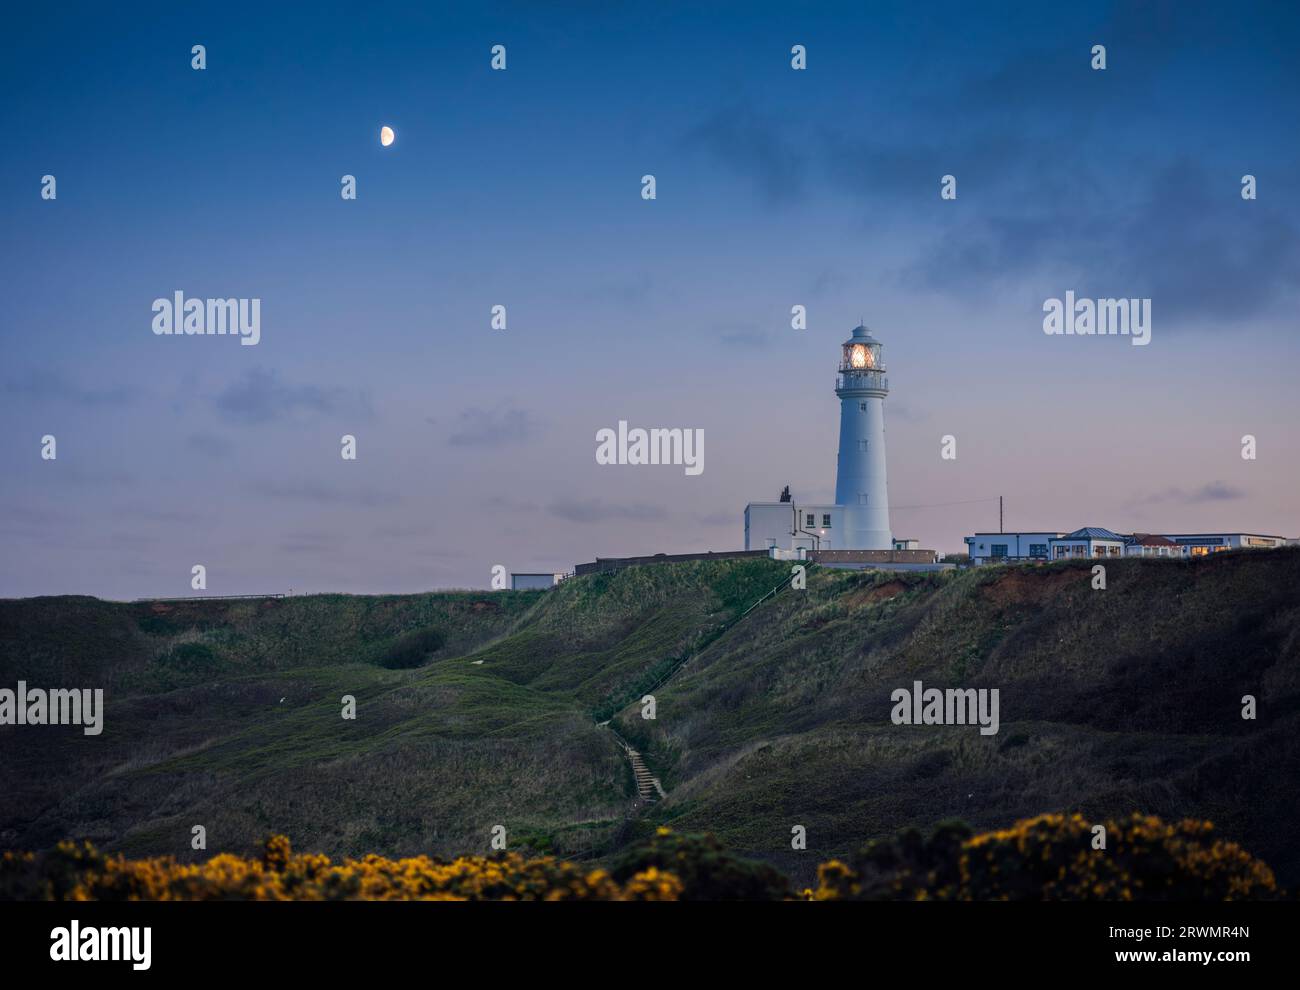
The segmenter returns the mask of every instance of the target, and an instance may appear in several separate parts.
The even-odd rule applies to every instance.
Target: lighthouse
[[[919,549],[913,540],[895,541],[891,532],[887,483],[884,402],[889,390],[880,344],[865,325],[858,325],[843,344],[834,390],[841,406],[834,502],[806,501],[787,484],[777,502],[749,502],[744,513],[744,548],[749,551],[766,549],[770,553],[812,554],[820,565],[837,566],[928,567],[936,563],[935,551]],[[828,402],[826,425],[830,425],[830,407]]]
[[[835,501],[841,509],[843,528],[840,545],[847,549],[888,550],[893,548],[887,489],[884,413],[884,400],[889,390],[882,357],[882,347],[865,325],[858,325],[842,346],[842,357],[835,386],[841,409]]]

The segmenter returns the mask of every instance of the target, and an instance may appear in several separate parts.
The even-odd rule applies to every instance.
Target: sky
[[[833,501],[839,408],[832,389],[842,343],[862,320],[882,343],[892,391],[885,404],[893,533],[945,552],[961,551],[963,535],[997,528],[997,496],[1004,496],[1007,529],[1300,533],[1297,305],[1300,287],[1300,13],[1290,4],[816,4],[473,3],[260,5],[219,3],[19,8],[9,13],[0,73],[0,597],[82,593],[117,599],[190,595],[193,564],[205,565],[208,594],[488,588],[493,570],[560,572],[595,557],[741,548],[745,503],[774,500],[787,483],[799,502]],[[261,299],[261,341],[153,334],[152,300],[174,294]],[[1066,295],[1152,299],[1152,340],[1043,334],[1043,303]],[[596,432],[622,420],[634,426],[704,430],[705,469],[596,464]],[[357,459],[340,457],[342,435],[357,437]],[[341,176],[356,176],[357,199],[341,198]],[[506,46],[506,70],[491,69],[492,46]],[[806,46],[807,69],[791,68],[792,46]],[[792,306],[806,306],[807,329],[791,328]],[[42,176],[56,176],[57,199],[42,199]],[[206,46],[206,69],[190,67],[194,44]],[[956,177],[956,199],[940,197],[942,176]],[[490,326],[495,305],[507,307],[507,329]],[[1240,195],[1245,174],[1256,176],[1257,199]],[[655,176],[656,198],[642,198],[642,176]],[[1256,437],[1256,458],[1240,456],[1245,434]],[[45,435],[56,437],[56,459],[41,458]]]

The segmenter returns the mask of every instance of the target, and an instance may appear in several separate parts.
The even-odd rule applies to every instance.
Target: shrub
[[[609,871],[542,856],[512,853],[445,860],[424,856],[395,860],[376,855],[333,862],[325,855],[295,854],[285,836],[271,836],[259,858],[220,854],[201,864],[183,864],[170,857],[136,860],[106,856],[87,843],[63,842],[47,853],[7,852],[0,856],[0,899],[9,900],[614,900],[780,900],[792,897],[787,880],[771,867],[730,855],[712,835],[679,835],[660,827],[651,837],[626,851]],[[962,823],[943,823],[927,838],[914,828],[868,845],[848,864],[835,860],[820,865],[818,889],[804,894],[814,900],[1020,900],[1194,901],[1282,898],[1270,869],[1234,844],[1214,838],[1210,823],[1187,820],[1174,824],[1136,814],[1118,822],[1106,822],[1107,849],[1094,851],[1092,829],[1080,816],[1042,815],[997,832],[974,834]]]
[[[1049,814],[1018,822],[1009,829],[975,835],[962,823],[944,823],[927,840],[915,828],[865,846],[851,867],[837,861],[821,865],[816,899],[917,900],[1019,900],[1200,901],[1273,898],[1281,896],[1271,869],[1236,845],[1214,837],[1211,822],[1185,820],[1172,825],[1154,817],[1134,814],[1118,822],[1106,821],[1106,849],[1093,849],[1093,828],[1078,815]]]
[[[790,896],[788,880],[771,866],[736,857],[726,851],[713,835],[680,835],[661,827],[647,840],[635,846],[620,857],[611,871],[615,880],[625,882],[642,872],[650,870],[664,871],[675,876],[681,883],[680,900],[744,900],[763,901],[782,900]]]
[[[187,642],[176,645],[161,658],[161,663],[171,669],[181,671],[198,671],[210,668],[216,665],[218,661],[217,655],[209,645],[196,642]]]
[[[401,636],[392,643],[380,659],[380,665],[389,669],[407,669],[421,666],[431,653],[441,648],[445,642],[445,635],[437,628],[427,628],[410,632]]]
[[[514,852],[494,857],[462,857],[449,862],[424,856],[395,860],[374,855],[333,863],[326,855],[294,854],[285,836],[272,836],[260,858],[250,859],[224,853],[201,864],[182,864],[169,857],[141,860],[106,857],[89,844],[61,843],[49,854],[5,853],[0,859],[0,898],[15,900],[441,900],[675,900],[682,888],[675,877],[653,868],[641,870],[618,883],[604,870],[588,869],[550,857],[526,858]]]

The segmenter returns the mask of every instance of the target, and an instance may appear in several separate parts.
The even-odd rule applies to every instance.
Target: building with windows
[[[964,538],[972,564],[1045,561],[1078,558],[1096,558],[1130,556],[1166,558],[1185,558],[1234,549],[1266,549],[1279,547],[1297,542],[1283,537],[1241,533],[1187,534],[1120,534],[1101,527],[1086,527],[1069,533],[1049,532],[978,533]]]
[[[1126,543],[1126,537],[1101,527],[1086,527],[1049,541],[1049,552],[1053,560],[1070,558],[1115,557],[1123,556]]]
[[[1062,531],[1032,531],[1008,533],[978,533],[964,539],[972,565],[993,562],[1032,561],[1045,561],[1050,559],[1049,548],[1052,540],[1066,536]]]
[[[751,503],[746,506],[744,515],[745,537],[744,549],[847,549],[841,505],[804,504],[792,502]]]
[[[1139,534],[1135,533],[1125,548],[1125,556],[1160,557],[1178,557],[1182,555],[1182,548],[1172,540],[1156,534]]]
[[[1182,549],[1185,556],[1198,556],[1231,549],[1270,549],[1285,545],[1289,542],[1285,537],[1238,533],[1211,533],[1207,534],[1164,534]]]

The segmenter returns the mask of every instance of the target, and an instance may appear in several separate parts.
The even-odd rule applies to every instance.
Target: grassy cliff
[[[65,837],[85,838],[112,852],[204,858],[214,849],[247,852],[272,831],[289,834],[297,847],[338,855],[483,854],[494,825],[506,826],[511,848],[606,859],[659,824],[717,834],[732,850],[773,863],[798,882],[809,882],[815,864],[903,828],[956,818],[990,829],[1046,811],[1118,818],[1133,812],[1205,818],[1271,864],[1288,885],[1300,881],[1300,855],[1287,840],[1300,807],[1300,550],[1221,555],[1192,562],[1111,561],[1105,590],[1092,590],[1090,562],[919,575],[810,570],[807,591],[785,589],[742,616],[746,608],[789,577],[788,565],[752,560],[657,565],[572,580],[551,591],[125,604],[70,597],[0,602],[0,687],[104,687],[108,698],[104,733],[92,738],[71,727],[0,727],[0,848],[44,848]],[[935,686],[999,689],[1001,731],[987,738],[970,726],[894,726],[889,693],[916,680]],[[668,789],[669,800],[643,811],[626,761],[602,720],[610,715]],[[630,701],[674,669],[656,689],[657,719],[645,721]],[[206,827],[209,853],[189,850],[191,826]],[[807,852],[789,847],[793,825],[807,828]],[[1240,718],[1245,694],[1258,698],[1258,719]],[[343,695],[357,698],[357,719],[340,718]]]

